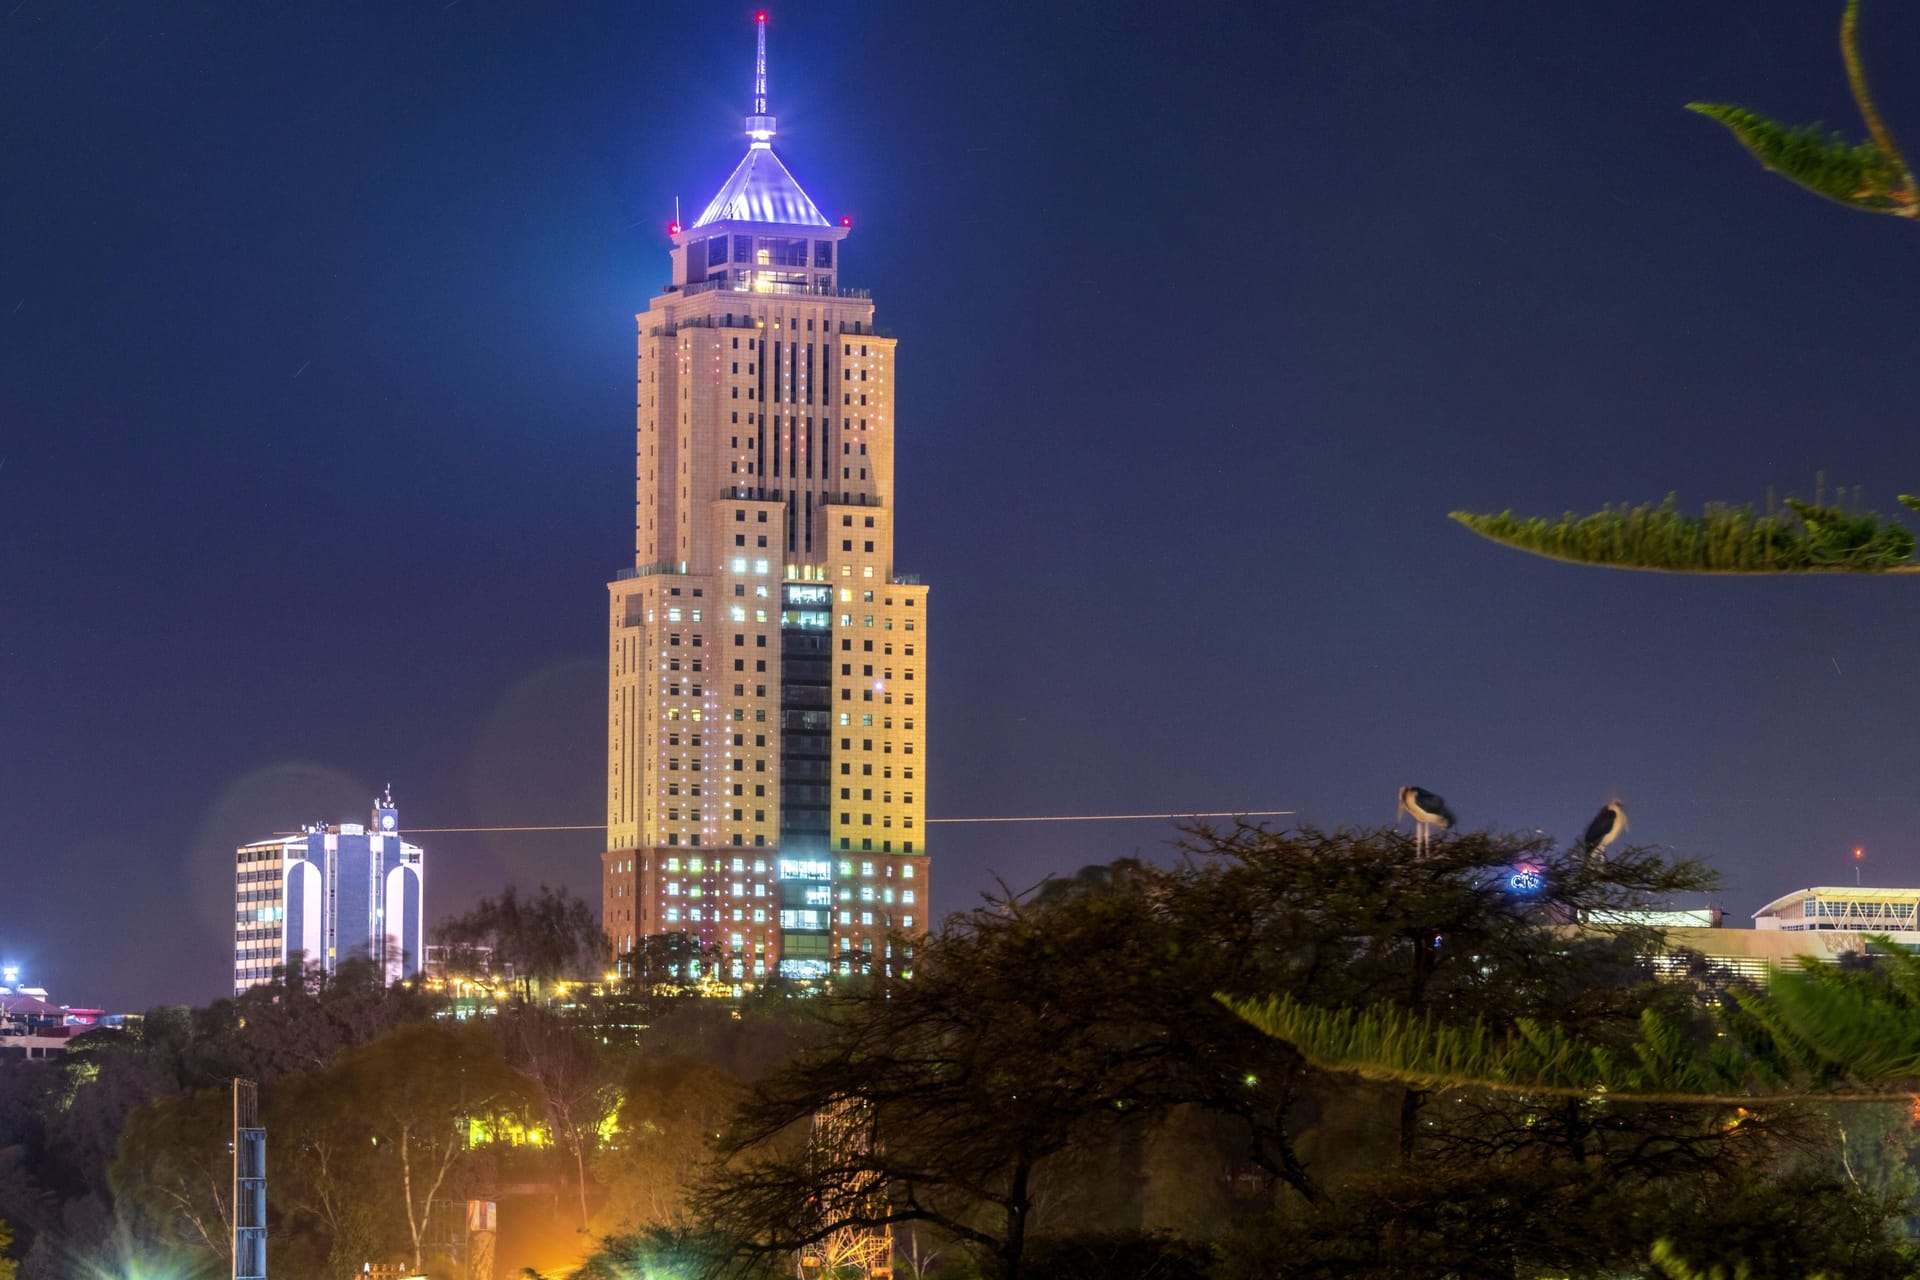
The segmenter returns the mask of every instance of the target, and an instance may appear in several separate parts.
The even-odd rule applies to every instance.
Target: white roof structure
[[[1775,899],[1753,914],[1757,929],[1887,932],[1891,933],[1920,931],[1920,889],[1852,886],[1817,886],[1798,890]]]
[[[756,145],[749,150],[722,188],[692,225],[694,230],[724,221],[824,227],[831,225],[768,146]]]

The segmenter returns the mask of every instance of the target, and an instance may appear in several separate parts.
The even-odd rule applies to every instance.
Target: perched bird
[[[1399,789],[1399,807],[1416,822],[1416,847],[1422,850],[1427,849],[1432,828],[1451,829],[1455,823],[1455,816],[1448,808],[1443,798],[1434,793],[1415,786],[1406,786]]]
[[[1623,806],[1616,800],[1608,804],[1588,825],[1582,838],[1582,847],[1589,856],[1600,854],[1626,831],[1628,824]]]

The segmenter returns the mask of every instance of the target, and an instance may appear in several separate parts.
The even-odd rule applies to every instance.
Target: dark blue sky
[[[1920,483],[1920,244],[1911,225],[1844,212],[1769,177],[1682,102],[1706,96],[1855,129],[1834,44],[1839,0],[1596,5],[1355,0],[1215,5],[782,4],[773,10],[771,91],[783,156],[826,213],[856,219],[843,270],[900,336],[900,558],[932,584],[929,808],[938,816],[1290,807],[1323,824],[1388,822],[1400,783],[1442,791],[1467,822],[1571,834],[1616,793],[1643,839],[1718,865],[1731,911],[1850,874],[1846,850],[1864,843],[1874,880],[1920,883],[1920,589],[1910,580],[1699,580],[1557,567],[1483,544],[1444,519],[1450,507],[1552,511],[1680,493],[1689,502],[1809,489],[1820,468],[1882,508]],[[2,1],[0,64],[0,950],[69,1001],[129,1006],[218,995],[230,963],[230,847],[304,820],[352,818],[391,779],[409,825],[595,822],[602,817],[604,582],[630,556],[633,314],[663,282],[674,196],[697,209],[738,160],[751,57],[750,6],[429,4],[278,6]],[[933,846],[937,906],[952,910],[988,886],[1165,845],[1165,827],[944,828]],[[597,837],[426,837],[434,917],[512,879],[597,890]],[[1920,11],[1870,3],[1865,33],[1890,117],[1920,144]]]

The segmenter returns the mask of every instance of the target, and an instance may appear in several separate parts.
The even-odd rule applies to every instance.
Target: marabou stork
[[[1455,817],[1442,797],[1428,790],[1415,786],[1406,786],[1399,789],[1399,808],[1414,820],[1416,827],[1416,849],[1424,853],[1429,846],[1431,829],[1437,827],[1443,830],[1450,829],[1455,825]]]
[[[1588,825],[1582,838],[1582,847],[1588,857],[1597,857],[1626,831],[1628,824],[1624,808],[1619,801],[1608,803]]]

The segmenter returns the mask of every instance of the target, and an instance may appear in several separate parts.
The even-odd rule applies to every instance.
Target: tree
[[[13,1234],[5,1220],[0,1220],[0,1280],[13,1280],[17,1274],[17,1262],[4,1254],[13,1246]]]
[[[341,960],[332,975],[313,967],[294,966],[277,973],[275,981],[249,989],[233,1001],[235,1029],[249,1075],[265,1083],[322,1069],[350,1049],[371,1042],[398,1027],[430,1018],[444,1007],[443,1002],[412,983],[387,983],[383,966],[362,956]]]
[[[728,1073],[683,1053],[633,1061],[624,1077],[612,1135],[595,1159],[596,1176],[608,1191],[603,1217],[613,1232],[626,1232],[650,1226],[682,1228],[692,1225],[685,1201],[700,1167],[710,1154],[710,1144],[722,1133],[744,1087]]]
[[[633,949],[621,956],[622,986],[637,991],[667,995],[684,994],[697,990],[702,975],[712,975],[724,953],[716,946],[704,944],[694,935],[680,931],[646,935],[640,938]]]
[[[1123,864],[1106,875],[1084,874],[1032,900],[1005,900],[956,918],[924,949],[915,978],[830,1002],[827,1043],[760,1083],[720,1149],[725,1160],[696,1202],[720,1230],[774,1252],[826,1237],[835,1227],[924,1222],[969,1244],[996,1276],[1022,1276],[1028,1235],[1115,1229],[1114,1206],[1139,1204],[1139,1154],[1167,1116],[1212,1117],[1228,1150],[1217,1166],[1228,1176],[1235,1163],[1285,1189],[1279,1204],[1296,1220],[1378,1235],[1353,1206],[1368,1168],[1397,1165],[1431,1197],[1453,1196],[1487,1157],[1441,1146],[1441,1136],[1466,1137],[1451,1111],[1434,1116],[1430,1090],[1412,1085],[1358,1088],[1315,1069],[1291,1044],[1265,1042],[1211,998],[1213,992],[1289,992],[1330,1008],[1392,1007],[1457,1015],[1531,1012],[1616,1037],[1630,1034],[1642,1010],[1682,996],[1649,980],[1645,935],[1569,943],[1554,921],[1592,910],[1622,909],[1707,884],[1703,869],[1628,850],[1604,861],[1559,854],[1543,841],[1470,834],[1443,840],[1422,857],[1398,832],[1274,832],[1242,827],[1193,834],[1190,861],[1169,871]],[[804,1141],[806,1124],[851,1097],[872,1114],[874,1139],[824,1157]],[[1568,1122],[1562,1144],[1606,1154],[1658,1135],[1658,1119],[1641,1117],[1616,1137]],[[1529,1132],[1525,1115],[1477,1115],[1474,1125],[1488,1144]],[[1543,887],[1521,895],[1510,887],[1517,863],[1531,867]],[[1722,1144],[1690,1120],[1686,1140],[1705,1150]],[[849,1195],[876,1179],[885,1195]]]
[[[693,1199],[701,1218],[764,1258],[783,1255],[841,1231],[923,1221],[968,1244],[1003,1278],[1017,1280],[1042,1176],[1063,1152],[1114,1127],[1135,1124],[1134,1098],[1164,1045],[1130,1035],[1131,1016],[1083,983],[1055,978],[1075,956],[1084,972],[1097,956],[1122,965],[1132,944],[1126,925],[1145,905],[1130,895],[1103,911],[1033,913],[1010,901],[954,919],[923,949],[912,980],[880,981],[828,1004],[829,1039],[757,1083],[719,1147],[721,1162]],[[808,1141],[815,1115],[844,1116],[850,1131],[829,1142]]]
[[[291,1253],[299,1255],[314,1270],[323,1261],[327,1275],[347,1275],[370,1259],[390,1256],[409,1239],[391,1197],[374,1193],[382,1154],[361,1099],[345,1087],[344,1072],[329,1071],[285,1081],[268,1096],[271,1185],[281,1227],[268,1235],[273,1267],[278,1270]]]
[[[557,1145],[571,1158],[581,1231],[590,1225],[587,1163],[596,1146],[601,1125],[616,1102],[609,1067],[593,1038],[579,1025],[547,1009],[524,1005],[503,1012],[497,1026],[510,1066],[523,1078]]]
[[[1920,187],[1871,94],[1858,46],[1858,0],[1847,0],[1840,31],[1840,44],[1850,90],[1870,136],[1855,144],[1816,125],[1793,128],[1739,106],[1693,102],[1687,108],[1722,123],[1765,166],[1814,193],[1860,211],[1920,219]]]
[[[386,1196],[403,1211],[414,1270],[422,1269],[434,1202],[452,1183],[478,1132],[497,1132],[519,1119],[529,1100],[522,1080],[508,1067],[489,1029],[476,1024],[426,1023],[403,1027],[344,1058],[320,1087],[338,1090],[362,1111],[372,1146],[379,1149],[368,1194]]]
[[[531,998],[536,984],[597,980],[603,973],[611,948],[591,905],[561,887],[541,886],[535,896],[523,898],[512,884],[496,898],[485,898],[468,913],[442,922],[435,930],[435,941],[473,959],[483,947],[490,952],[490,964],[498,972],[511,970],[524,998]]]
[[[1885,1228],[1910,1209],[1915,1184],[1909,1168],[1910,1097],[1920,1080],[1920,960],[1884,939],[1872,963],[1778,971],[1760,988],[1737,988],[1686,1015],[1649,1006],[1626,1037],[1604,1040],[1591,1029],[1556,1026],[1536,1017],[1517,1017],[1501,1025],[1483,1017],[1466,1023],[1392,1007],[1322,1009],[1292,997],[1232,1002],[1256,1026],[1291,1043],[1319,1068],[1448,1095],[1464,1106],[1527,1110],[1543,1132],[1560,1117],[1578,1117],[1592,1130],[1651,1114],[1667,1116],[1669,1142],[1692,1129],[1735,1140],[1743,1132],[1784,1131],[1799,1145],[1774,1152],[1765,1177],[1752,1177],[1756,1166],[1702,1164],[1699,1178],[1657,1184],[1663,1200],[1639,1211],[1662,1226],[1663,1254],[1674,1272],[1801,1276],[1822,1269],[1851,1276],[1910,1274],[1910,1265]],[[1824,1148],[1833,1158],[1806,1156]]]
[[[1789,498],[1784,511],[1712,503],[1699,517],[1680,512],[1671,496],[1664,504],[1604,509],[1591,515],[1569,512],[1557,520],[1456,511],[1451,518],[1490,540],[1544,557],[1602,566],[1690,573],[1920,573],[1914,534],[1897,523],[1826,500],[1819,492],[1811,503]],[[1762,165],[1818,195],[1860,211],[1920,220],[1920,186],[1871,94],[1858,44],[1859,0],[1846,0],[1840,31],[1840,45],[1850,91],[1865,124],[1868,139],[1854,143],[1817,125],[1791,127],[1743,107],[1720,103],[1689,103],[1688,109],[1720,122]],[[1920,511],[1920,497],[1902,494],[1899,502]]]
[[[1289,1042],[1316,1066],[1410,1087],[1471,1089],[1500,1094],[1669,1105],[1752,1106],[1770,1103],[1881,1103],[1920,1087],[1920,958],[1882,937],[1875,964],[1774,970],[1761,986],[1733,988],[1718,1010],[1705,1005],[1689,1013],[1708,1024],[1690,1026],[1657,1007],[1644,1008],[1628,1036],[1609,1042],[1534,1018],[1452,1020],[1383,1003],[1327,1009],[1288,995],[1225,1001],[1264,1033]]]
[[[187,1096],[158,1100],[131,1115],[108,1176],[118,1208],[139,1238],[208,1261],[227,1256],[232,1241],[232,1157],[228,1141],[232,1117],[230,1096],[222,1089],[206,1089]]]

